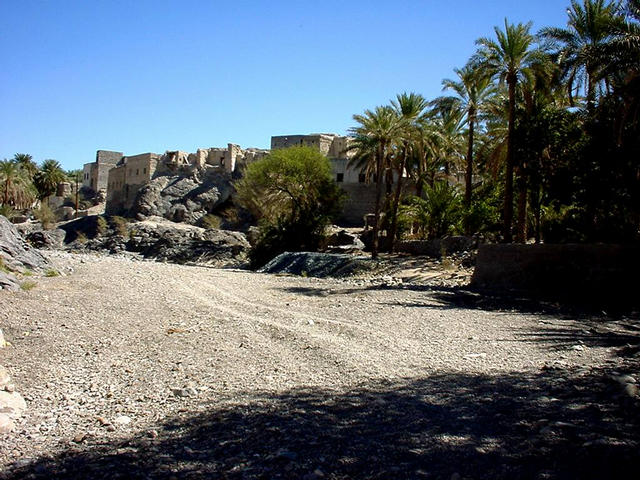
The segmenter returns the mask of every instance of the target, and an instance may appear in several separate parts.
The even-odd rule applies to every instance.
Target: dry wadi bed
[[[607,478],[638,474],[639,405],[632,382],[639,372],[636,351],[638,322],[625,318],[612,320],[539,310],[534,303],[496,302],[450,288],[426,288],[418,284],[276,276],[242,271],[172,265],[116,257],[50,253],[64,276],[36,279],[37,287],[27,292],[0,292],[0,323],[11,346],[0,351],[0,358],[29,405],[15,432],[0,439],[0,478],[384,478]]]

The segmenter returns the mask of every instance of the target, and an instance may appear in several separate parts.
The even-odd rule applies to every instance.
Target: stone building
[[[94,162],[85,164],[83,168],[83,178],[82,187],[97,193],[101,190],[106,190],[108,181],[108,172],[120,162],[123,157],[123,152],[99,150],[96,153],[96,161]]]
[[[357,226],[363,225],[365,215],[374,211],[375,207],[375,194],[376,188],[375,184],[368,182],[365,174],[358,168],[349,164],[355,153],[348,150],[352,137],[345,136],[329,133],[319,133],[321,134],[271,136],[271,149],[277,149],[303,145],[317,149],[330,160],[333,176],[335,180],[346,194],[346,197],[340,222],[346,224]]]
[[[131,208],[140,188],[147,184],[155,177],[165,175],[181,175],[198,177],[205,171],[216,171],[232,176],[245,165],[268,154],[268,150],[250,149],[243,150],[239,145],[229,143],[226,148],[216,148],[198,149],[194,154],[182,151],[167,151],[163,154],[147,153],[131,156],[121,156],[120,160],[108,171],[106,187],[106,214],[122,214]]]

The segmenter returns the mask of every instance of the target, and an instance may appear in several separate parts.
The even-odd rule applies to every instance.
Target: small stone
[[[157,438],[158,436],[158,432],[155,430],[151,430],[147,432],[147,436],[153,439]]]
[[[5,413],[14,418],[20,417],[26,408],[26,403],[24,399],[20,394],[13,392],[0,391],[0,412]]]
[[[192,387],[188,387],[184,388],[173,388],[172,391],[173,395],[179,397],[189,397],[196,396],[198,393],[196,389]]]
[[[116,423],[122,425],[126,425],[130,423],[131,423],[132,419],[129,417],[125,415],[120,415],[122,416],[119,416],[114,419],[114,423]]]
[[[102,417],[97,417],[97,421],[103,426],[107,426],[111,424],[109,421]]]
[[[1,364],[0,367],[0,387],[7,385],[9,383],[11,379],[9,374],[5,367],[4,368]]]
[[[10,383],[6,385],[5,384],[4,390],[10,393],[16,392],[15,391],[15,385]]]
[[[586,348],[582,345],[575,345],[569,348],[572,350],[577,351],[584,351],[585,349]]]
[[[628,383],[627,385],[626,383],[624,390],[627,395],[633,398],[637,397],[639,393],[639,390],[637,385],[632,383]]]
[[[612,379],[621,384],[635,384],[636,382],[636,378],[630,375],[616,375],[612,376]]]
[[[113,425],[108,425],[106,428],[106,430],[110,432],[114,432],[116,429],[117,428]]]
[[[15,428],[15,424],[8,414],[0,413],[0,434],[7,434],[13,432]]]
[[[75,436],[73,440],[76,443],[81,443],[85,440],[87,435],[84,433],[80,433]]]

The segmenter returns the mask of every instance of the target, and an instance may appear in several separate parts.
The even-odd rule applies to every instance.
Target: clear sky
[[[37,162],[53,157],[69,170],[95,160],[96,149],[121,150],[127,155],[178,149],[191,152],[203,147],[224,146],[230,142],[246,147],[268,148],[271,135],[322,132],[344,133],[353,124],[352,115],[388,102],[398,93],[415,91],[431,99],[441,94],[441,79],[453,77],[453,68],[462,66],[475,50],[475,38],[493,35],[493,25],[503,25],[505,17],[514,22],[533,21],[533,32],[550,25],[565,25],[568,0],[539,0],[535,2],[516,0],[331,1],[211,1],[5,0],[0,2],[0,106],[0,158],[11,158],[16,153],[31,153]]]

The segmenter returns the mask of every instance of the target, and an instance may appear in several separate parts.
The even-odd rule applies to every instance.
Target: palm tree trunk
[[[374,217],[372,248],[372,259],[376,259],[378,257],[379,243],[379,231],[381,203],[382,189],[383,180],[382,177],[382,170],[384,153],[385,147],[383,143],[379,143],[376,162],[376,195]]]
[[[519,175],[518,209],[518,214],[516,232],[516,239],[517,243],[526,243],[527,237],[527,181],[524,168],[519,168]]]
[[[504,205],[503,206],[503,241],[506,243],[512,243],[513,198],[513,182],[514,160],[514,150],[513,146],[514,140],[515,102],[516,80],[515,75],[510,74],[508,80],[509,95],[508,126],[507,151],[505,178]]]
[[[393,253],[397,231],[397,213],[401,194],[403,173],[405,168],[407,155],[406,154],[407,147],[405,145],[402,155],[402,161],[399,168],[397,182],[393,202],[391,223],[388,242],[389,242],[389,253]]]
[[[465,207],[467,216],[465,219],[465,235],[471,235],[471,228],[468,216],[471,210],[472,196],[472,185],[473,163],[474,126],[475,122],[474,113],[470,110],[469,115],[469,126],[468,147],[466,163],[465,184]]]

